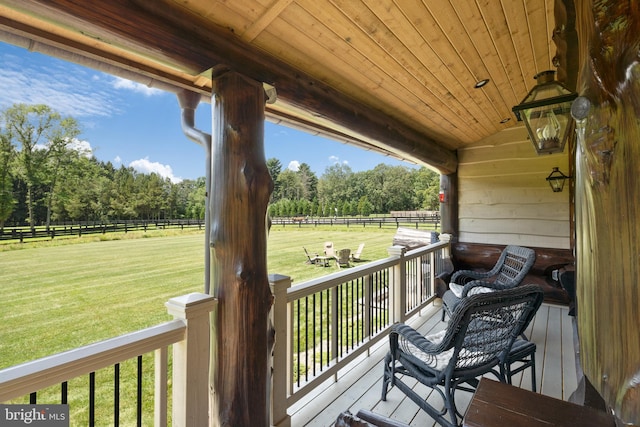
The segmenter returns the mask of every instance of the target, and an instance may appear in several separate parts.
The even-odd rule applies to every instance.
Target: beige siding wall
[[[459,242],[507,245],[505,244],[566,249],[570,248],[570,219],[568,182],[563,192],[554,194],[545,179],[556,165],[566,176],[570,174],[568,163],[567,146],[564,153],[538,156],[527,137],[524,127],[504,131],[471,147],[459,150],[458,188],[459,204]]]

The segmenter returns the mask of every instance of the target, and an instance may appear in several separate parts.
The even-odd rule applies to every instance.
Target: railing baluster
[[[305,297],[305,308],[304,306],[305,318],[304,327],[305,331],[304,335],[305,339],[304,351],[305,357],[305,381],[308,381],[309,366],[308,362],[309,350],[309,342],[308,319],[308,297]]]
[[[142,426],[142,405],[143,395],[142,391],[143,381],[143,365],[142,363],[143,359],[141,354],[137,359],[137,374],[138,378],[137,383],[137,426],[140,427]]]
[[[119,427],[119,422],[120,414],[119,416],[120,408],[120,364],[116,363],[114,366],[114,427]]]
[[[95,372],[91,372],[89,375],[89,426],[92,427],[95,425]]]
[[[68,384],[66,381],[61,383],[61,404],[67,404],[68,402]]]
[[[316,294],[312,294],[312,317],[313,315],[312,324],[312,330],[313,344],[312,342],[313,347],[312,351],[313,375],[316,376]]]
[[[31,394],[30,392],[30,404],[34,405],[35,404],[37,403],[37,394],[36,392],[32,392]]]

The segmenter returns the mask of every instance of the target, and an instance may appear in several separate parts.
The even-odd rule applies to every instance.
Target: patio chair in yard
[[[336,258],[336,262],[339,267],[350,267],[350,262],[349,264],[350,256],[350,249],[342,249],[338,251],[338,255]]]
[[[361,261],[361,255],[365,245],[365,243],[360,243],[360,244],[355,252],[351,254],[350,259],[351,257],[351,261]]]
[[[325,256],[330,257],[334,257],[336,256],[334,247],[333,242],[327,241],[329,242],[325,242],[324,247],[324,252]]]
[[[303,249],[307,258],[306,264],[317,264],[319,259],[317,252],[312,258],[305,247],[303,247]]]
[[[442,297],[443,301],[442,321],[446,314],[450,315],[463,298],[473,294],[508,289],[518,286],[523,280],[535,262],[536,255],[533,249],[508,244],[502,252],[498,260],[492,269],[488,271],[462,270],[454,272],[450,279],[449,288]]]
[[[474,392],[482,375],[493,374],[502,382],[510,382],[510,376],[516,372],[510,370],[510,364],[520,356],[519,337],[531,321],[543,301],[543,291],[538,285],[524,285],[512,289],[473,295],[463,299],[454,310],[445,330],[426,337],[404,324],[395,324],[389,337],[390,351],[385,357],[382,393],[382,400],[386,400],[389,387],[396,386],[440,425],[450,427],[458,426],[462,416],[455,407],[455,390]],[[444,406],[442,410],[433,406],[403,381],[404,376],[412,377],[424,385],[434,390],[433,396],[440,395]]]

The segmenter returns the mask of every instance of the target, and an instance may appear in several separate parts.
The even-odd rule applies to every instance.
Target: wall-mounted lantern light
[[[555,71],[549,70],[538,73],[535,77],[537,84],[526,96],[519,105],[513,107],[512,110],[519,121],[524,121],[530,138],[538,154],[549,154],[563,151],[571,123],[571,103],[578,95],[572,92],[559,82],[555,81],[554,77]]]
[[[554,167],[552,171],[546,179],[553,191],[554,192],[562,192],[565,182],[571,176],[566,176],[563,172],[559,171],[559,167]]]

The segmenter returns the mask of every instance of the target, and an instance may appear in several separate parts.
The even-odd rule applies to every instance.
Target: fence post
[[[269,281],[274,298],[274,302],[271,312],[271,318],[275,335],[275,340],[273,348],[272,371],[271,408],[271,425],[275,427],[291,427],[291,419],[287,412],[287,400],[289,384],[291,384],[291,376],[289,355],[291,354],[291,337],[287,330],[291,322],[287,299],[287,291],[291,286],[291,277],[274,274],[269,276]]]
[[[173,370],[172,423],[175,427],[204,426],[209,425],[209,386],[208,375],[210,359],[210,313],[215,307],[216,299],[210,295],[197,293],[193,293],[170,299],[166,304],[168,313],[176,319],[183,319],[187,326],[184,340],[173,345]]]
[[[388,253],[390,257],[398,257],[398,262],[393,268],[389,283],[389,292],[391,315],[391,319],[393,323],[404,322],[406,309],[406,266],[404,258],[406,250],[404,246],[395,245],[388,248]]]

